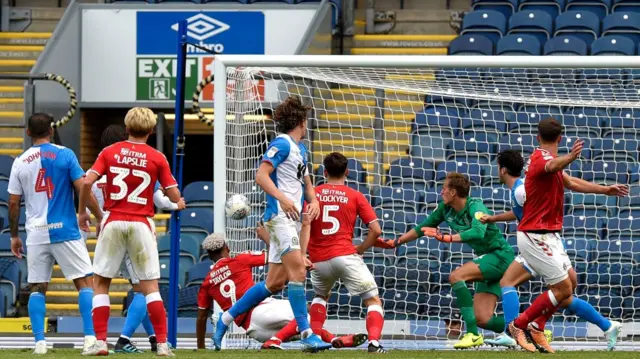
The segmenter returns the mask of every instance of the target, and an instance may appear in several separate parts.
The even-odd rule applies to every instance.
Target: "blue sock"
[[[607,319],[602,316],[592,305],[585,301],[574,296],[571,303],[567,308],[569,310],[575,313],[578,317],[598,326],[601,330],[606,332],[611,326],[611,322]]]
[[[83,332],[85,336],[95,336],[95,332],[93,327],[92,312],[92,303],[94,292],[92,288],[86,287],[79,290],[79,294],[78,301],[80,314],[82,318],[83,324]]]
[[[271,296],[272,293],[267,289],[264,281],[256,284],[246,291],[244,295],[232,306],[228,312],[233,318],[237,318],[238,316],[243,314],[247,312],[260,303],[265,299]]]
[[[33,332],[36,342],[40,341],[45,340],[45,329],[44,324],[46,312],[45,295],[41,293],[37,292],[30,293],[28,304],[28,311]]]
[[[504,316],[505,324],[508,325],[514,320],[518,317],[520,308],[519,297],[518,293],[515,287],[501,287],[502,295],[502,301]]]
[[[304,332],[310,328],[308,317],[307,302],[306,304],[305,289],[304,284],[299,282],[289,282],[288,287],[288,296],[290,304],[300,332]]]
[[[155,331],[149,317],[148,312],[147,312],[142,322],[144,329],[149,337],[154,336],[155,336]],[[146,305],[145,307],[145,312],[146,310]]]
[[[133,299],[128,308],[126,319],[122,329],[121,336],[128,338],[130,339],[147,314],[147,310],[146,299],[144,295],[139,292],[135,292],[133,298]]]

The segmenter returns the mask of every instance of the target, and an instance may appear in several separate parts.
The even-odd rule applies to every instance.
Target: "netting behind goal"
[[[631,185],[631,197],[621,198],[566,192],[564,242],[578,274],[577,295],[595,306],[604,316],[627,323],[640,320],[640,241],[631,234],[640,228],[640,196],[638,161],[640,121],[640,77],[631,69],[555,69],[551,68],[509,69],[467,68],[463,69],[341,68],[298,67],[294,68],[228,68],[227,121],[227,191],[250,196],[254,210],[251,217],[241,222],[227,220],[226,229],[235,251],[264,249],[252,231],[265,207],[264,195],[254,183],[255,169],[268,141],[275,136],[268,116],[273,109],[262,107],[257,95],[265,83],[277,83],[279,102],[291,95],[301,96],[304,103],[312,105],[307,142],[315,185],[324,181],[320,166],[325,155],[337,150],[350,159],[348,184],[365,194],[375,208],[386,238],[397,238],[435,209],[446,173],[454,171],[466,174],[472,183],[471,197],[480,197],[492,212],[509,211],[509,189],[500,183],[495,158],[498,152],[510,148],[521,150],[526,159],[537,146],[536,133],[538,120],[551,116],[565,125],[559,153],[566,154],[576,138],[586,141],[581,157],[565,170],[573,176],[599,183],[623,183]],[[458,336],[460,320],[448,279],[453,269],[474,258],[470,248],[461,244],[443,244],[433,239],[423,238],[394,250],[371,249],[363,257],[378,283],[385,313],[384,338],[399,340],[396,345],[411,348],[437,347],[439,340]],[[365,310],[359,297],[351,297],[344,286],[337,284],[329,302],[327,328],[340,335],[364,330]],[[556,314],[550,327],[559,338],[596,343],[602,331],[566,312]],[[520,287],[521,311],[544,289],[541,281],[535,280]],[[505,239],[516,249],[516,223],[500,223]],[[354,241],[362,241],[368,230],[360,224],[354,234]],[[312,298],[311,283],[307,280],[308,300]],[[624,334],[633,335],[633,326],[627,326]],[[496,312],[503,312],[499,303]]]

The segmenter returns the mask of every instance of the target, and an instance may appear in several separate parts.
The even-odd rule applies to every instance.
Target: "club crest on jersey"
[[[120,151],[123,156],[125,156],[129,155],[129,151],[130,152],[128,148],[122,148],[121,151]]]
[[[269,158],[273,158],[278,151],[279,151],[277,147],[271,147],[267,153],[267,157]]]
[[[484,214],[483,212],[479,211],[477,212],[475,212],[474,216],[476,220],[480,220]]]

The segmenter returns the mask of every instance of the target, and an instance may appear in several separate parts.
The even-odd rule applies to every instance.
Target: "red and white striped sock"
[[[145,297],[147,305],[147,310],[149,314],[149,317],[155,331],[156,337],[158,343],[166,343],[167,339],[167,321],[166,314],[162,299],[159,292],[155,292],[149,294]]]
[[[108,294],[95,294],[92,300],[92,318],[94,329],[96,335],[96,339],[99,340],[106,341],[107,337],[108,326],[108,322],[110,314],[110,300]]]

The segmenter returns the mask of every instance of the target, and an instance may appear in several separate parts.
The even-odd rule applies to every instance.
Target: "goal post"
[[[214,65],[214,231],[227,233],[233,252],[265,248],[252,231],[264,209],[264,195],[255,184],[255,173],[261,155],[274,134],[268,118],[279,102],[294,94],[311,107],[306,143],[315,185],[324,181],[320,165],[323,157],[334,150],[344,153],[350,160],[348,184],[364,193],[375,208],[386,238],[398,237],[435,209],[445,173],[455,171],[465,174],[472,182],[471,196],[481,198],[489,209],[497,213],[510,210],[509,191],[499,180],[495,158],[498,152],[508,148],[520,150],[525,158],[537,147],[536,126],[539,120],[552,116],[565,126],[559,154],[567,153],[576,138],[586,141],[582,157],[566,169],[569,174],[601,184],[622,183],[632,186],[631,196],[622,198],[566,192],[564,234],[566,248],[578,275],[577,296],[591,303],[607,317],[624,322],[626,334],[635,335],[640,321],[640,241],[633,241],[632,232],[640,229],[640,157],[640,62],[617,56],[529,56],[340,56],[218,55]],[[460,244],[443,245],[433,239],[423,238],[395,250],[371,250],[363,256],[379,285],[385,313],[385,339],[394,341],[393,347],[420,349],[445,347],[445,339],[454,337],[460,318],[448,280],[450,272],[473,257],[470,249]],[[329,302],[327,328],[341,335],[364,330],[365,311],[358,297],[351,297],[342,285],[337,285]],[[568,348],[598,348],[601,329],[566,312],[556,314],[549,326]],[[223,204],[231,193],[243,193],[252,200],[252,215],[244,221],[226,219]],[[535,280],[520,287],[522,310],[544,289],[541,281]],[[515,224],[498,224],[509,243],[515,248]],[[366,228],[359,223],[354,235],[356,242],[366,236]],[[637,347],[632,341],[623,343],[628,349]],[[307,282],[308,299],[313,297]]]

